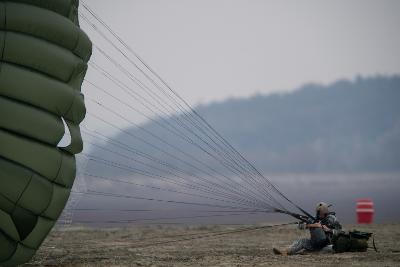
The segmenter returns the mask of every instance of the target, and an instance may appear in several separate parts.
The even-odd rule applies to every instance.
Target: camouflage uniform
[[[320,228],[311,228],[310,230],[311,238],[302,238],[296,241],[290,246],[288,250],[288,254],[292,255],[297,253],[302,250],[313,251],[318,251],[331,244],[332,237],[338,234],[339,230],[342,228],[335,215],[335,213],[329,213],[324,219],[320,221],[321,224],[326,226],[332,230],[332,232],[325,232]]]

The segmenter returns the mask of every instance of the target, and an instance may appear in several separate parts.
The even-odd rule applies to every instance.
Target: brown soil
[[[273,255],[272,250],[273,246],[284,247],[288,245],[294,240],[302,236],[307,236],[307,232],[301,231],[292,226],[277,227],[249,232],[245,232],[174,243],[166,243],[142,248],[143,244],[149,244],[171,240],[170,236],[183,235],[172,239],[191,238],[191,234],[234,229],[241,226],[230,227],[224,226],[180,227],[140,227],[105,229],[91,229],[74,227],[67,230],[54,230],[44,244],[30,264],[24,266],[281,266],[382,266],[400,266],[400,224],[386,224],[384,225],[356,226],[349,225],[345,228],[374,232],[377,245],[380,252],[377,253],[371,249],[363,253],[321,254],[313,253],[291,256],[279,256]],[[144,241],[137,241],[144,238]]]

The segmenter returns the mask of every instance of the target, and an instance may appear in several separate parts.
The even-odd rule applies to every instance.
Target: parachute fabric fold
[[[84,98],[80,91],[92,50],[92,45],[87,35],[79,28],[78,17],[78,0],[13,0],[0,2],[0,266],[15,266],[29,261],[40,246],[54,225],[66,205],[76,174],[75,154],[81,152],[83,146],[79,126],[85,115]],[[71,134],[71,144],[64,148],[56,147],[65,133],[64,119]]]

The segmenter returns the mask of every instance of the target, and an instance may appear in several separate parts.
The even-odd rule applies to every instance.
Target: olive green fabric
[[[363,252],[367,251],[368,247],[368,242],[369,238],[371,238],[373,234],[371,233],[358,231],[356,230],[352,230],[354,231],[345,232],[341,232],[332,239],[333,249],[334,251],[338,253],[349,252]],[[374,246],[375,250],[376,250],[375,244]]]
[[[79,126],[86,113],[81,87],[87,68],[87,63],[91,55],[92,45],[86,34],[79,28],[77,12],[78,8],[78,0],[20,0],[4,1],[0,0],[0,266],[15,266],[29,261],[55,224],[67,202],[76,174],[75,154],[81,152],[83,147]],[[63,148],[56,147],[65,133],[64,119],[71,135],[71,145]]]

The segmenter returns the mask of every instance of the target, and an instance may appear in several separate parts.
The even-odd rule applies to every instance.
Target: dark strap
[[[376,246],[375,240],[373,235],[372,238],[373,242],[371,243],[373,243],[373,247],[375,251],[375,252],[379,252]]]

